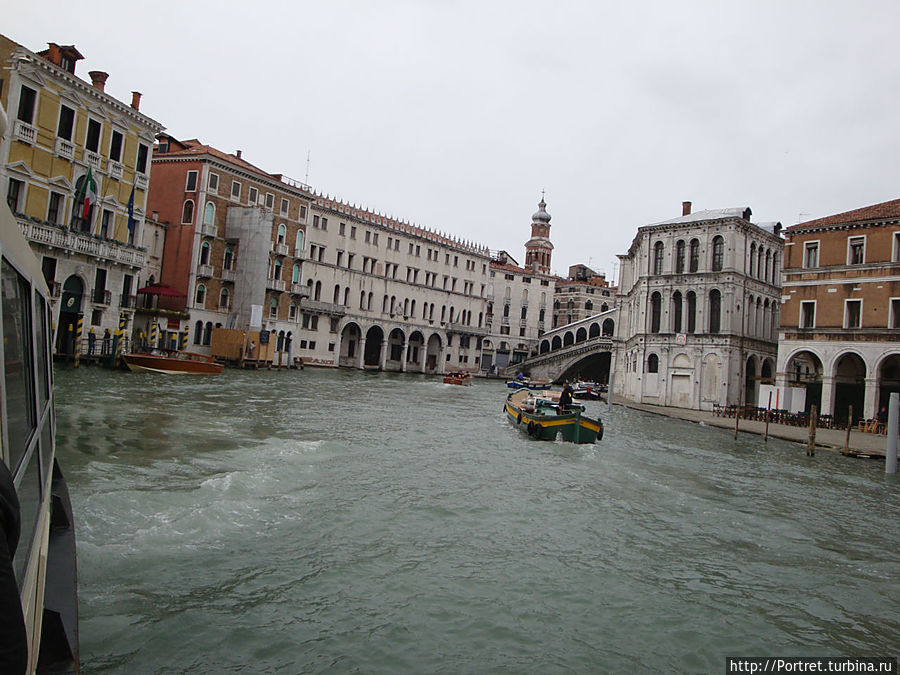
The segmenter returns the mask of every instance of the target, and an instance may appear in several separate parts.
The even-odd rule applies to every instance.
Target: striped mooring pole
[[[116,369],[121,365],[121,357],[123,349],[123,336],[127,322],[127,315],[121,312],[120,315],[118,325],[115,332],[113,352],[114,356],[113,364]]]
[[[188,335],[187,329],[179,333],[179,345],[178,349],[181,351],[185,351],[187,349]]]
[[[78,368],[80,364],[80,358],[82,350],[82,339],[83,333],[84,313],[78,313],[77,317],[75,339],[74,367]]]
[[[149,344],[149,349],[152,350],[156,348],[157,344],[157,334],[158,330],[157,319],[153,318],[151,322]]]

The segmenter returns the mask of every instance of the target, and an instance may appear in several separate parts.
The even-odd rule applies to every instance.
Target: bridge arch
[[[568,346],[574,344],[574,336],[571,331],[567,331],[564,335],[563,340],[563,346]]]
[[[554,352],[562,347],[562,341],[559,335],[555,335],[552,339],[551,344],[551,348]]]
[[[539,353],[542,354],[549,352],[551,348],[549,340],[542,340],[540,344]]]
[[[592,338],[599,337],[601,334],[601,329],[599,324],[595,322],[590,325],[589,330],[589,337]]]

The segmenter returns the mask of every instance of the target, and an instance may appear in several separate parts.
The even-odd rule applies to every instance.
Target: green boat
[[[602,440],[604,428],[602,421],[584,415],[585,409],[583,405],[574,404],[562,411],[559,406],[560,391],[520,389],[509,394],[504,407],[504,411],[509,421],[533,438],[541,440],[555,440],[560,433],[565,441],[577,443],[591,443]]]

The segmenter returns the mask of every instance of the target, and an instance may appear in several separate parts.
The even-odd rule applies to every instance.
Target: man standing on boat
[[[568,411],[573,399],[572,393],[573,393],[572,389],[568,382],[566,382],[560,395],[558,411],[561,414]]]

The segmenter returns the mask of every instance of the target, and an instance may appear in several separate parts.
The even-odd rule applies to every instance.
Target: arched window
[[[273,265],[273,280],[281,280],[282,264],[280,260],[276,260]]]
[[[269,318],[277,318],[278,314],[278,298],[273,296],[270,300],[269,309]]]
[[[698,239],[692,239],[689,248],[689,271],[693,273],[698,271],[699,267],[700,243]]]
[[[366,294],[365,290],[360,292],[359,307],[362,310],[366,309],[365,304]]]
[[[195,298],[195,304],[201,307],[205,304],[206,286],[202,283],[197,285],[196,289]]]
[[[766,249],[764,280],[766,282],[770,281],[771,257],[771,249]]]
[[[762,246],[760,246],[757,253],[757,259],[756,278],[761,279],[763,278],[764,268],[764,250]]]
[[[778,285],[780,282],[778,266],[778,254],[773,252],[772,261],[772,276],[771,283]]]
[[[752,277],[754,276],[755,265],[756,259],[756,243],[752,242],[750,247],[749,260],[749,266],[748,275]]]
[[[222,311],[227,311],[230,309],[229,302],[229,292],[227,288],[223,288],[220,293],[219,300],[219,309]]]
[[[346,287],[344,291],[343,301],[343,305],[347,307],[349,307],[349,298],[350,288]]]
[[[369,311],[371,311],[372,307],[373,297],[373,293],[369,291],[368,295],[367,304],[367,308],[365,308]]]
[[[340,286],[341,285],[337,284],[334,286],[333,293],[333,301],[332,299],[333,304],[338,304],[340,299]]]
[[[297,315],[297,307],[296,302],[292,301],[289,306],[289,317],[288,317],[290,321],[296,321]]]
[[[304,230],[298,230],[296,236],[295,243],[295,247],[297,251],[302,251],[304,246]]]
[[[609,308],[607,304],[605,303],[604,302],[601,306],[601,313],[604,312],[608,311]]]
[[[299,263],[294,263],[292,270],[292,283],[296,284],[300,282],[301,267]]]
[[[233,252],[231,248],[226,248],[224,252],[223,261],[223,269],[227,270],[231,270],[233,268],[234,260],[234,256]]]
[[[651,308],[650,333],[660,333],[661,311],[661,296],[659,292],[654,292],[651,297]]]
[[[213,225],[215,221],[215,204],[212,202],[207,202],[205,206],[204,213],[204,219],[203,221],[204,225]]]
[[[277,231],[277,242],[283,244],[286,240],[286,228],[284,224],[279,224]]]
[[[688,291],[686,295],[687,301],[687,333],[694,333],[696,329],[696,295],[694,291]]]
[[[383,297],[383,303],[381,312],[384,313],[382,314],[387,313],[388,297],[386,294]]]
[[[200,257],[199,264],[204,265],[208,265],[210,258],[210,244],[205,241],[201,244],[200,251]]]
[[[203,322],[198,320],[195,324],[194,331],[193,345],[199,345],[202,343],[203,333]]]
[[[676,333],[682,333],[682,313],[683,309],[682,305],[683,299],[680,291],[676,291],[673,295],[672,302],[673,330]]]
[[[721,292],[717,289],[710,290],[709,299],[709,333],[720,333],[721,313]]]
[[[653,266],[652,273],[657,275],[662,274],[664,253],[664,245],[662,241],[657,241],[654,246]]]
[[[590,311],[593,309],[593,304],[591,300],[587,300],[585,303],[585,310]]]
[[[647,362],[647,373],[658,373],[659,369],[659,358],[655,353],[651,353],[648,357]]]
[[[189,199],[185,201],[183,205],[182,218],[182,224],[189,224],[193,222],[194,201]]]
[[[724,262],[724,238],[718,234],[713,240],[712,247],[712,271],[722,271]]]
[[[410,316],[414,316],[415,314],[415,309],[416,301],[412,300],[410,304],[409,315]]]
[[[685,244],[684,240],[679,240],[676,244],[676,250],[675,271],[678,275],[684,273],[685,269]]]
[[[321,298],[321,293],[322,285],[321,281],[316,281],[315,283],[314,300],[319,301]]]
[[[213,328],[212,322],[207,322],[205,325],[203,344],[205,346],[209,346],[211,343],[211,339]]]

